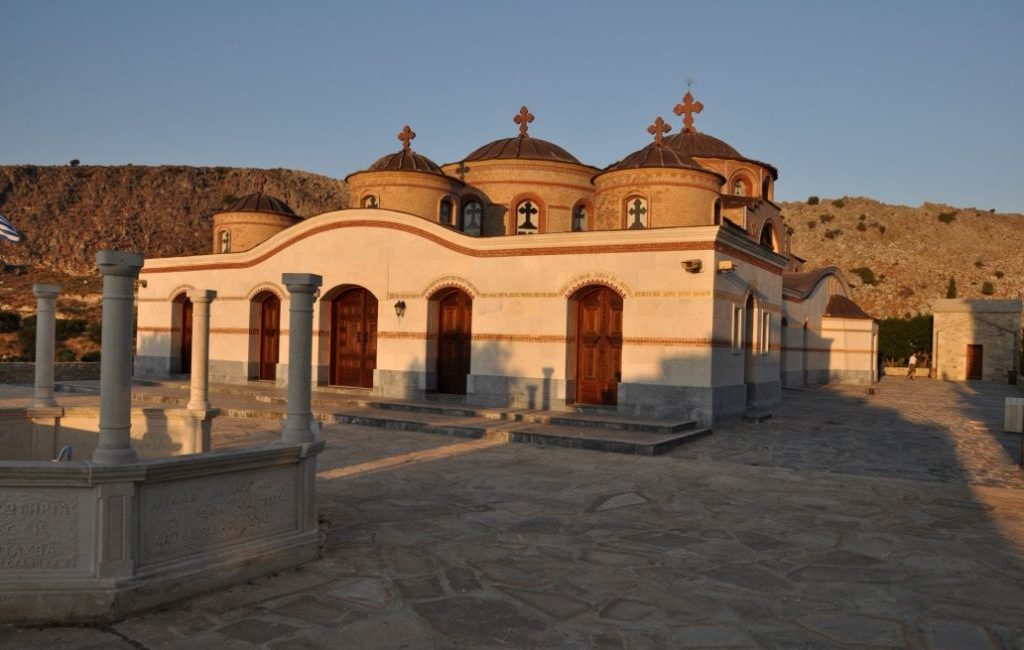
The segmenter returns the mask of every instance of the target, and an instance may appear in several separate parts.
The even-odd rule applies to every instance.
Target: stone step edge
[[[554,431],[547,431],[540,429],[523,428],[508,431],[512,442],[564,447],[606,452],[648,456],[662,455],[681,445],[712,434],[712,430],[708,428],[695,429],[672,435],[667,435],[660,440],[648,442],[631,441],[598,437],[588,437],[566,436]]]

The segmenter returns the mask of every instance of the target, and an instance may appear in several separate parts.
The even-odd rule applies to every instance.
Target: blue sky
[[[780,169],[777,195],[782,200],[857,195],[916,206],[926,200],[1024,213],[1022,108],[1024,104],[1024,2],[1011,2],[602,2],[268,2],[68,2],[0,0],[0,163],[62,164],[75,157],[85,164],[185,164],[293,168],[340,178],[401,147],[395,136],[406,122],[418,133],[414,148],[440,163],[456,161],[488,141],[517,134],[512,118],[523,103],[537,116],[530,133],[557,143],[586,163],[603,167],[648,143],[647,126],[660,114],[679,131],[681,121],[670,113],[692,77],[694,94],[705,106],[695,126]]]

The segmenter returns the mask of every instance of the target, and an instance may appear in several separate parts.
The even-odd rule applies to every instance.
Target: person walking
[[[918,360],[916,352],[912,352],[912,353],[908,361],[908,368],[907,379],[911,380],[915,380],[915,373]]]

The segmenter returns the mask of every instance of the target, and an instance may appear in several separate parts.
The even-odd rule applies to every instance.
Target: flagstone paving
[[[0,628],[0,648],[299,649],[330,648],[588,648],[601,649],[754,648],[779,649],[874,648],[1024,650],[1024,474],[1015,464],[1021,436],[1001,433],[1002,398],[1021,394],[1012,386],[885,379],[873,396],[853,387],[785,392],[783,407],[765,423],[734,423],[662,457],[639,457],[337,425],[327,426],[317,488],[324,520],[324,558],[314,564],[99,628]],[[218,446],[273,437],[275,422],[221,418],[214,428]]]

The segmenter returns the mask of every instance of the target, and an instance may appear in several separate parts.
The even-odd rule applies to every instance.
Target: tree
[[[75,167],[79,166],[80,164],[80,160],[78,159],[71,159],[69,163],[70,166]]]
[[[947,299],[953,299],[957,298],[957,287],[955,277],[951,276],[947,287],[946,296]]]

